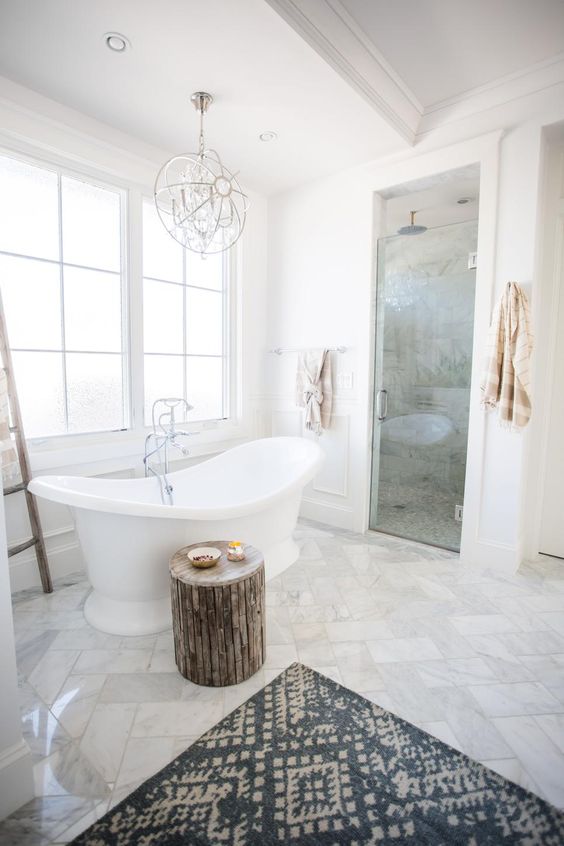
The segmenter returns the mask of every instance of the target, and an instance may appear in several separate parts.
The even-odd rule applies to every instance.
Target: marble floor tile
[[[533,779],[543,797],[561,809],[564,805],[564,758],[558,748],[541,728],[533,716],[513,716],[493,719],[493,722],[497,730],[503,737],[523,766]]]
[[[175,673],[135,673],[111,674],[103,677],[104,681],[99,697],[99,703],[130,703],[168,701],[173,701],[181,698],[185,681],[175,668]]]
[[[93,806],[93,802],[80,796],[68,795],[59,796],[39,796],[23,806],[6,819],[0,823],[0,843],[4,846],[44,846],[56,842],[55,838],[71,825],[83,817]]]
[[[552,631],[538,631],[536,632],[529,632],[505,634],[500,635],[499,639],[507,648],[512,653],[519,656],[541,654],[551,654],[564,653],[564,636]]]
[[[140,738],[132,737],[128,742],[124,753],[120,771],[113,790],[111,801],[112,806],[124,798],[144,781],[169,763],[177,754],[174,737],[144,737]]]
[[[312,641],[297,641],[296,645],[298,654],[298,660],[303,663],[309,666],[333,666],[336,662],[336,658],[331,643],[327,640],[320,639]]]
[[[93,800],[104,800],[109,794],[109,789],[106,783],[87,757],[81,751],[76,743],[73,742],[34,765],[34,776],[36,795],[41,796],[76,796]]]
[[[29,682],[47,704],[52,704],[68,675],[73,669],[80,653],[72,650],[60,650],[54,651],[50,650],[43,656],[29,676]]]
[[[367,642],[368,649],[375,663],[423,661],[441,659],[442,655],[430,638],[396,638],[384,640],[371,640]]]
[[[81,737],[95,708],[99,696],[107,677],[101,673],[91,675],[70,675],[60,691],[52,706],[52,711],[66,731],[74,738]]]
[[[99,703],[94,710],[85,732],[80,742],[80,750],[87,758],[106,782],[115,782],[119,771],[122,757],[131,729],[137,706],[132,703]]]
[[[118,650],[102,649],[94,649],[81,652],[74,667],[74,672],[78,674],[101,673],[138,673],[148,670],[153,651],[144,649],[140,650],[122,649]]]
[[[563,610],[539,613],[537,616],[552,629],[560,635],[564,635],[564,608]]]
[[[460,634],[468,636],[483,634],[490,634],[520,631],[520,627],[502,614],[480,614],[478,615],[470,615],[450,617],[449,621],[456,629]]]
[[[497,684],[491,685],[469,686],[468,690],[477,701],[486,715],[492,717],[532,714],[547,714],[564,712],[564,705],[553,696],[549,692],[543,685],[537,682],[525,682],[521,683]]]
[[[53,649],[67,650],[114,649],[119,648],[122,638],[104,633],[88,627],[75,630],[72,629],[59,632],[52,644]]]
[[[535,722],[539,725],[561,752],[564,756],[564,713],[555,714],[535,715]]]
[[[72,738],[57,719],[52,711],[45,705],[41,705],[32,710],[28,710],[22,717],[22,730],[23,736],[30,749],[35,762],[50,755],[70,742]]]
[[[330,641],[335,642],[389,639],[393,638],[393,633],[388,623],[384,621],[345,621],[343,622],[330,622],[326,624],[327,635]]]
[[[444,720],[444,712],[439,699],[421,681],[414,667],[408,664],[395,665],[386,663],[375,665],[382,678],[385,690],[392,698],[395,703],[395,713],[416,725],[421,725],[422,722],[439,721]]]
[[[296,645],[293,643],[291,644],[274,644],[267,646],[266,657],[264,664],[265,668],[275,668],[284,669],[292,663],[298,660]]]
[[[416,665],[417,672],[426,687],[435,687],[492,684],[497,680],[496,676],[484,659],[477,657],[471,658],[452,659],[441,661],[425,661],[420,665]]]
[[[223,697],[215,701],[207,701],[204,708],[201,702],[190,701],[149,703],[142,703],[137,706],[137,711],[131,733],[131,737],[165,737],[190,735],[199,736],[220,720],[223,715]]]
[[[248,681],[227,688],[201,687],[186,680],[176,671],[172,631],[148,637],[126,638],[98,633],[84,621],[82,606],[89,587],[82,574],[56,582],[53,595],[31,589],[13,597],[23,726],[33,751],[37,789],[44,794],[0,825],[0,843],[43,845],[69,842],[90,822],[194,742],[196,738],[298,660],[404,718],[517,783],[564,807],[563,775],[564,759],[564,635],[559,621],[564,614],[564,565],[549,558],[525,564],[516,575],[501,575],[486,568],[463,568],[455,554],[371,532],[362,536],[302,521],[295,533],[303,554],[284,574],[268,583],[267,656],[264,666]]]

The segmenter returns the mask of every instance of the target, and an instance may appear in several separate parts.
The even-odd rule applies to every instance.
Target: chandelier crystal
[[[196,91],[190,98],[200,116],[199,148],[197,153],[182,154],[172,158],[163,165],[156,178],[154,193],[155,203],[160,219],[171,236],[185,248],[203,255],[222,252],[233,246],[240,236],[244,228],[248,206],[248,197],[242,190],[236,175],[224,166],[217,152],[206,148],[203,127],[204,116],[213,100],[210,94]]]

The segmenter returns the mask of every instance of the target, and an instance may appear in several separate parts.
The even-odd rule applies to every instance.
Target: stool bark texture
[[[230,562],[226,555],[227,541],[209,541],[181,548],[173,557],[170,563],[173,628],[176,664],[181,674],[194,683],[209,686],[225,686],[242,682],[254,674],[263,664],[266,647],[265,624],[265,577],[263,556],[255,547],[245,546],[246,559],[241,562]],[[211,546],[221,549],[222,555],[217,565],[208,569],[196,569],[186,556],[189,550],[203,546]]]

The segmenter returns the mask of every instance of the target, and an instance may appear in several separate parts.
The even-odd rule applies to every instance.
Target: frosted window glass
[[[163,355],[153,355],[148,354],[144,355],[145,375],[145,419],[146,425],[150,425],[152,408],[154,401],[164,397],[183,397],[183,356]]]
[[[44,349],[61,350],[60,284],[59,265],[31,259],[10,257],[0,255],[0,277],[9,341],[12,348]]]
[[[14,366],[14,370],[22,414],[25,436],[31,438],[59,434],[64,431],[63,369],[61,353],[47,352],[16,352],[12,353]]]
[[[0,157],[0,250],[10,252],[55,260],[59,260],[58,229],[58,185],[56,173],[5,157]]]
[[[124,416],[122,396],[122,359],[121,355],[101,354],[74,353],[66,355],[67,371],[68,420],[68,432],[88,432],[121,429],[124,425]]]
[[[223,322],[222,318],[223,304],[223,295],[215,292],[195,289],[187,287],[186,292],[186,349],[188,353],[193,354],[221,355],[223,346]]]
[[[176,284],[145,279],[143,307],[144,319],[144,348],[145,352],[162,353],[183,353],[183,287]]]
[[[143,205],[143,276],[178,282],[183,282],[183,248],[169,235],[159,218],[153,203],[146,200]]]
[[[65,328],[66,348],[70,350],[85,350],[115,352],[121,352],[122,348],[121,299],[120,278],[117,274],[64,266],[64,277]]]
[[[63,260],[68,263],[115,271],[120,271],[120,195],[116,192],[101,188],[73,178],[63,176],[61,180],[62,200]]]
[[[203,257],[194,253],[186,252],[186,259],[187,264],[186,271],[186,282],[190,285],[205,287],[220,291],[223,289],[223,254],[216,254]]]
[[[193,357],[189,356],[186,360],[187,364],[187,400],[195,408],[190,414],[191,419],[197,420],[208,419],[217,419],[223,417],[222,367],[222,358]]]

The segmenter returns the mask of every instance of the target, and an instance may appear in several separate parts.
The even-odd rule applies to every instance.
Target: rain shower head
[[[427,227],[421,225],[417,225],[414,223],[416,211],[410,211],[410,224],[400,228],[397,234],[402,235],[414,235],[421,234],[426,231],[427,231]]]

